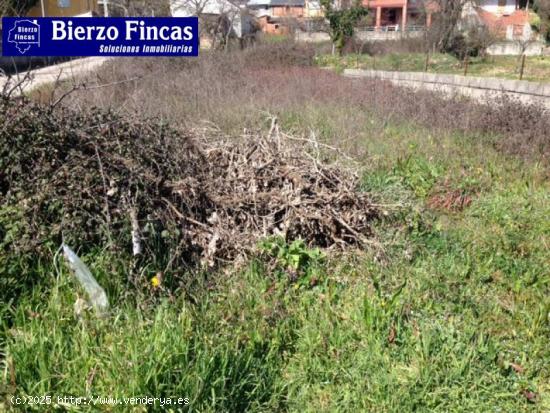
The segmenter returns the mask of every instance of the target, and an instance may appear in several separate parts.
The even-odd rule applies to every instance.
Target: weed
[[[414,191],[417,196],[423,198],[427,196],[437,181],[438,178],[441,174],[437,167],[421,157],[415,156],[411,154],[406,158],[402,160],[398,159],[394,169],[394,173],[402,178],[407,186]]]
[[[292,241],[289,245],[282,237],[265,240],[261,243],[260,250],[265,252],[268,256],[274,258],[276,262],[275,272],[279,274],[279,278],[286,274],[290,282],[296,282],[300,285],[305,286],[311,286],[315,285],[319,282],[322,275],[322,265],[325,259],[325,254],[318,248],[308,248],[303,240],[299,239]]]

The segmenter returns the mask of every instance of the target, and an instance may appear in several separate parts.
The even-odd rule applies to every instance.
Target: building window
[[[69,8],[71,5],[71,0],[57,0],[57,4],[59,8]]]

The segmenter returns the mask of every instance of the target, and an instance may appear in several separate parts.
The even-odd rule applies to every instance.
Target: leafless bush
[[[270,44],[259,44],[255,47],[245,50],[242,54],[244,61],[245,67],[264,68],[289,67],[303,67],[312,65],[315,52],[312,46],[298,44],[292,41],[287,41]]]
[[[281,73],[280,69],[296,72],[297,68],[310,65],[314,54],[312,49],[292,44],[277,43],[259,45],[239,51],[212,53],[205,52],[197,59],[174,59],[166,58],[144,59],[128,59],[123,66],[116,61],[104,67],[94,76],[86,80],[87,88],[74,92],[67,100],[67,104],[84,108],[93,105],[104,107],[114,105],[130,113],[140,112],[152,116],[162,116],[175,124],[186,125],[198,124],[202,120],[211,120],[225,130],[240,132],[244,128],[257,126],[258,121],[265,117],[265,111],[288,102],[291,97],[287,95],[289,91],[285,84],[289,80],[278,76],[270,77],[268,72]],[[44,91],[43,97],[48,99],[51,91]],[[275,77],[282,84],[273,84]]]
[[[302,113],[312,108],[325,108],[340,128],[333,140],[351,142],[361,138],[361,126],[356,119],[358,113],[376,113],[380,119],[411,120],[429,128],[462,131],[469,134],[482,134],[498,137],[495,144],[501,151],[522,156],[547,159],[550,155],[550,117],[542,107],[524,105],[505,98],[498,99],[490,106],[475,103],[466,99],[445,99],[434,93],[402,89],[380,81],[346,79],[332,72],[305,66],[295,66],[296,62],[305,64],[301,48],[286,50],[290,54],[283,58],[284,47],[265,45],[265,49],[257,48],[241,52],[204,54],[196,60],[157,59],[153,60],[130,60],[123,66],[114,62],[104,68],[97,79],[90,79],[90,85],[100,82],[99,88],[79,91],[69,97],[67,104],[84,108],[95,105],[104,106],[166,118],[173,123],[187,126],[199,124],[204,120],[219,125],[224,131],[240,133],[245,128],[255,128],[265,120],[265,113],[282,114],[293,112]],[[274,47],[282,54],[271,56],[270,47]],[[122,82],[108,87],[100,87],[111,82]]]
[[[372,55],[382,55],[392,53],[421,53],[425,52],[425,41],[421,38],[404,38],[396,40],[378,41],[365,42],[359,43],[363,46],[361,49],[361,53]]]
[[[110,14],[114,16],[170,16],[170,0],[110,0],[109,2]]]
[[[462,60],[468,56],[475,57],[480,56],[485,57],[488,48],[497,41],[496,36],[485,26],[473,26],[461,32],[457,32],[452,36],[447,45],[445,51],[454,55],[458,58]]]
[[[378,92],[376,98],[376,107],[383,113],[387,111],[397,118],[411,119],[423,125],[433,128],[460,131],[466,134],[474,134],[486,137],[493,137],[495,147],[502,152],[525,158],[540,160],[547,165],[550,160],[550,135],[546,132],[550,127],[550,114],[548,110],[535,104],[526,105],[504,95],[495,96],[492,105],[477,104],[465,98],[445,99],[431,92],[423,91],[402,91],[398,96],[391,85],[378,86]]]

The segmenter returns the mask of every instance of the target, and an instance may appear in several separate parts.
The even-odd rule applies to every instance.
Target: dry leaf
[[[388,342],[389,344],[393,344],[395,342],[396,336],[396,331],[395,326],[393,323],[390,328],[390,330],[388,336]]]

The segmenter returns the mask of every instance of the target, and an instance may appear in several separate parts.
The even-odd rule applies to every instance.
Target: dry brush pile
[[[55,246],[64,241],[82,250],[106,246],[130,253],[137,242],[144,256],[157,253],[160,248],[169,251],[170,263],[179,265],[216,264],[222,261],[231,261],[253,249],[262,238],[280,234],[288,240],[302,238],[311,246],[335,247],[368,242],[370,234],[369,223],[378,213],[366,194],[358,191],[358,179],[350,170],[325,164],[308,151],[309,142],[288,140],[281,134],[266,136],[254,134],[231,140],[218,135],[215,131],[177,131],[158,120],[122,117],[112,112],[99,110],[76,111],[32,103],[26,100],[1,99],[0,107],[0,252],[40,254],[45,245]]]

